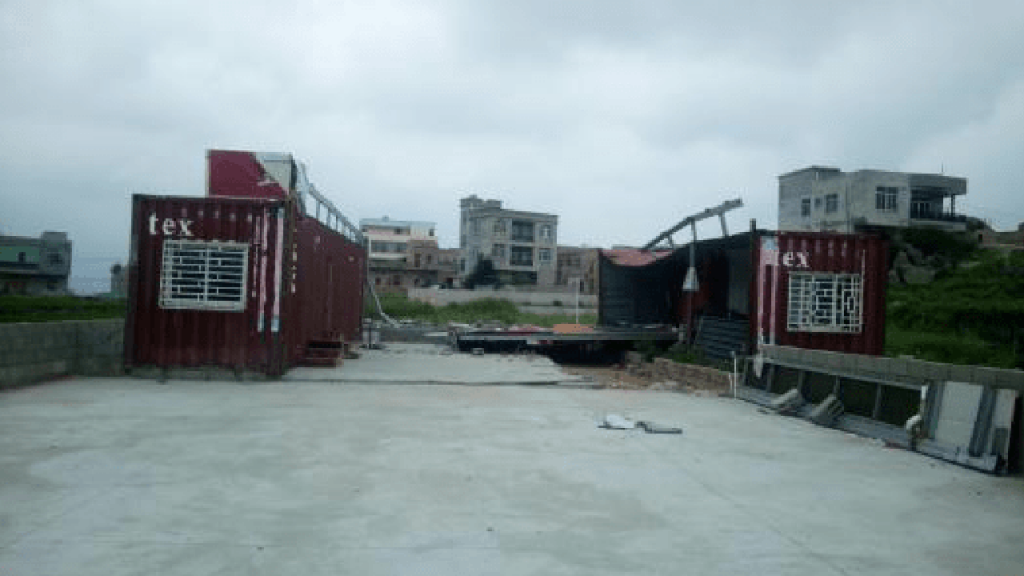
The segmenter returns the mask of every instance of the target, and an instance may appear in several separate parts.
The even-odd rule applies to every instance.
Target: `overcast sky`
[[[68,231],[80,263],[122,259],[127,253],[130,193],[203,195],[205,149],[214,148],[291,152],[307,163],[311,180],[349,216],[436,221],[442,245],[454,247],[458,236],[458,199],[471,193],[503,200],[508,208],[558,213],[560,244],[641,244],[687,215],[739,196],[746,206],[729,214],[731,227],[776,227],[777,175],[812,164],[953,174],[968,178],[968,193],[957,206],[1006,230],[1024,219],[1024,2],[775,1],[715,2],[585,0],[280,2],[9,0],[0,5],[0,232],[34,237],[46,230]],[[717,222],[697,230],[716,234]]]

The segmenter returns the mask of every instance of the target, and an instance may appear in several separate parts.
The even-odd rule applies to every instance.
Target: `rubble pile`
[[[678,363],[666,358],[656,358],[651,362],[643,362],[642,356],[639,363],[635,362],[635,355],[628,358],[626,372],[631,375],[655,382],[678,382],[697,389],[725,391],[729,389],[729,375],[717,369],[699,365]]]
[[[702,394],[727,394],[730,390],[728,373],[709,367],[699,365],[678,363],[666,358],[656,358],[651,362],[646,362],[641,353],[627,352],[624,364],[616,367],[596,368],[568,367],[564,368],[568,373],[588,376],[603,387],[613,389],[672,391]]]

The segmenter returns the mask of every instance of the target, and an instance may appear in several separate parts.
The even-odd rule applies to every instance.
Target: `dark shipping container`
[[[606,326],[670,325],[685,328],[695,343],[714,357],[727,357],[729,352],[748,353],[760,342],[877,355],[883,352],[885,323],[885,291],[887,279],[887,244],[880,236],[753,231],[726,237],[697,241],[694,264],[699,290],[692,292],[682,290],[690,264],[689,245],[670,251],[602,250],[599,263],[599,324]]]
[[[305,183],[301,167],[284,154],[271,155],[279,164],[263,165],[253,153],[211,151],[208,156],[208,198],[167,197],[137,195],[133,197],[128,309],[125,350],[127,367],[219,367],[259,372],[276,377],[295,365],[333,357],[340,353],[344,342],[360,341],[366,253],[361,237],[335,209]]]

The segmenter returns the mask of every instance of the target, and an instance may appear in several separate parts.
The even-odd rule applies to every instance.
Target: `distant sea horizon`
[[[92,295],[110,292],[110,267],[117,263],[126,264],[126,258],[113,256],[96,256],[80,257],[73,254],[71,275],[69,279],[69,290],[76,295]]]

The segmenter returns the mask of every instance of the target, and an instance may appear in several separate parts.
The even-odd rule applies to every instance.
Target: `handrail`
[[[310,184],[307,190],[310,198],[315,202],[315,211],[311,212],[302,199],[303,210],[306,215],[314,218],[329,228],[340,233],[347,238],[365,247],[366,239],[360,229],[351,223],[337,207]]]

